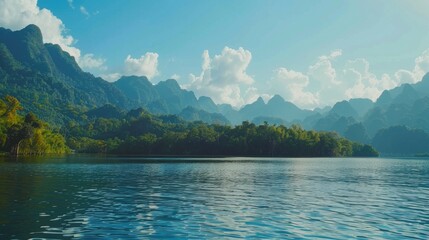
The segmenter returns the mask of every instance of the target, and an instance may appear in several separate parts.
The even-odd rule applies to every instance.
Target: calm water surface
[[[98,239],[193,238],[197,239],[212,238],[351,239],[429,239],[429,160],[421,159],[262,159],[250,158],[200,159],[157,159],[72,156],[64,158],[21,160],[0,160],[0,239],[17,239],[44,238],[65,239],[69,238]]]

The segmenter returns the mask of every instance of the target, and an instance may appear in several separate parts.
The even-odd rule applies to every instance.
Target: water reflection
[[[422,160],[366,159],[206,159],[151,159],[79,156],[68,157],[32,160],[4,160],[0,166],[0,238],[129,238],[133,239],[150,238],[241,238],[245,237],[266,238],[371,238],[397,239],[402,238],[428,239],[429,220],[427,203],[429,199],[429,162]]]

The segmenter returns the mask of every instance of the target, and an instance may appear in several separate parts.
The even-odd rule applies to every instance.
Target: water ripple
[[[116,238],[132,239],[153,238],[185,238],[202,239],[206,238],[333,239],[429,239],[429,161],[420,160],[376,159],[238,159],[231,158],[218,162],[203,160],[175,160],[160,161],[140,159],[94,159],[78,159],[40,164],[0,162],[0,239],[54,238],[71,239]]]

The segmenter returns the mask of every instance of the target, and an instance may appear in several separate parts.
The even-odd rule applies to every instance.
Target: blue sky
[[[238,107],[261,96],[266,100],[276,93],[306,109],[334,103],[339,100],[355,97],[367,97],[374,100],[384,90],[406,82],[417,82],[429,65],[429,15],[425,11],[429,6],[429,1],[394,1],[379,1],[369,0],[350,1],[328,0],[324,1],[246,0],[190,1],[165,0],[153,1],[131,0],[124,1],[114,0],[31,0],[23,1],[1,0],[6,5],[20,5],[18,9],[37,9],[41,12],[49,10],[52,18],[60,19],[61,23],[51,27],[36,14],[33,20],[42,24],[42,33],[48,35],[51,29],[59,28],[60,39],[53,36],[44,40],[64,45],[84,69],[112,81],[123,75],[148,75],[153,84],[174,76],[182,86],[194,91],[198,95],[208,95],[218,103],[226,102]],[[16,23],[0,19],[0,26],[17,28],[32,20],[16,14]],[[66,42],[67,37],[71,37],[74,41]],[[80,55],[71,53],[77,49]]]

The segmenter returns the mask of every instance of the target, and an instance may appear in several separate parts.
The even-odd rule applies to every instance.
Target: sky
[[[58,44],[73,56],[84,70],[112,82],[125,75],[147,76],[153,84],[171,78],[176,79],[183,88],[194,91],[197,96],[209,96],[217,103],[228,103],[238,108],[261,97],[266,101],[277,94],[303,108],[311,109],[333,104],[338,101],[354,98],[369,98],[375,101],[383,90],[390,89],[404,83],[417,83],[429,69],[429,13],[429,1],[425,0],[358,0],[345,1],[335,0],[316,1],[306,0],[218,0],[214,1],[186,0],[159,0],[155,1],[135,0],[0,0],[0,26],[14,30],[18,30],[31,23],[40,26],[45,41]]]

